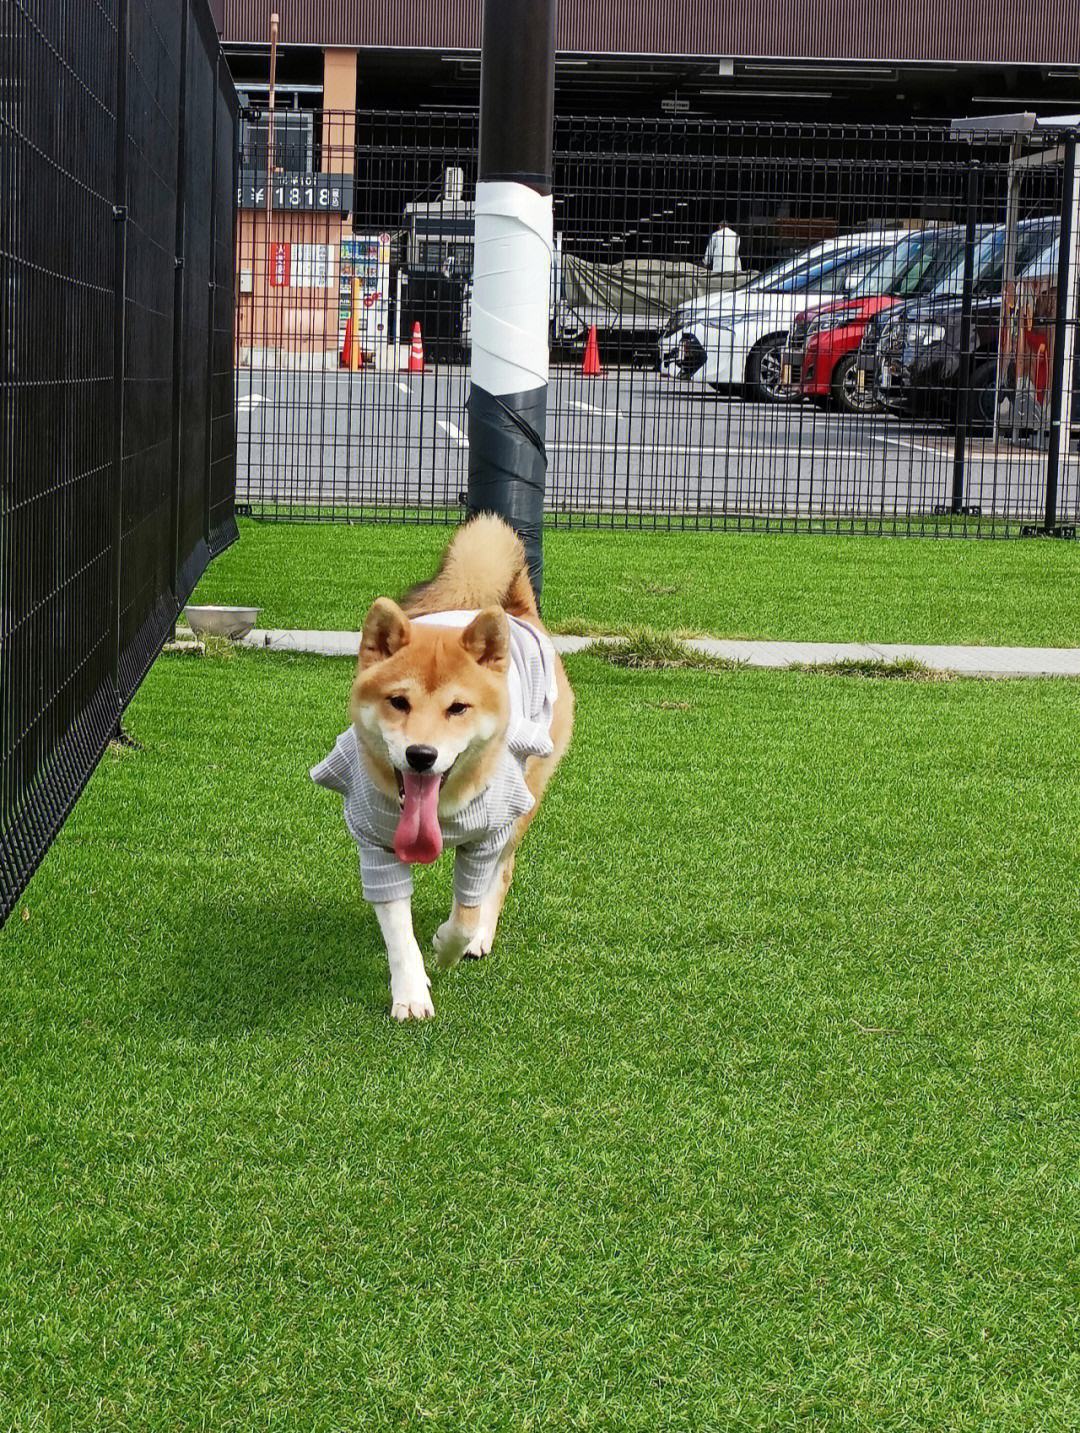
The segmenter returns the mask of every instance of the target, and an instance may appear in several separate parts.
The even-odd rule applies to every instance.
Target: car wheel
[[[994,422],[997,373],[997,361],[993,360],[978,365],[972,373],[969,412],[971,422],[979,426],[992,427]]]
[[[852,352],[843,356],[835,367],[831,383],[833,397],[840,410],[848,414],[864,415],[878,410],[879,406],[872,381],[859,388],[857,354]]]
[[[782,385],[782,368],[781,353],[786,340],[786,332],[765,336],[752,350],[747,360],[746,381],[748,396],[762,402],[789,402],[798,396],[796,392]]]

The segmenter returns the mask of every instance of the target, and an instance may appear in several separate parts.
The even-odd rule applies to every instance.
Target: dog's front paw
[[[412,995],[392,996],[391,1017],[400,1022],[425,1020],[433,1018],[435,1014],[434,1006],[429,991]]]
[[[463,955],[466,960],[478,960],[487,956],[492,950],[494,938],[494,933],[490,926],[481,924],[466,946]]]
[[[416,975],[409,975],[391,982],[391,1017],[397,1021],[426,1020],[434,1017],[435,1012],[430,990],[430,981],[422,970]]]
[[[438,929],[433,936],[432,945],[440,968],[447,969],[457,965],[466,951],[469,937],[449,918]]]

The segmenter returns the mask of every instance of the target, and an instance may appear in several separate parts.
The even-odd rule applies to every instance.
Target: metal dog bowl
[[[252,630],[261,609],[256,607],[212,606],[189,606],[185,609],[188,622],[193,632],[199,637],[213,636],[234,640],[242,639]]]

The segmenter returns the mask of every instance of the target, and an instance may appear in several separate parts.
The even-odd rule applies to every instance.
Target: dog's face
[[[508,716],[509,625],[504,611],[494,607],[482,610],[465,630],[413,624],[393,601],[382,597],[373,604],[364,622],[358,671],[351,693],[351,716],[374,778],[388,795],[397,795],[403,814],[394,848],[404,860],[432,860],[442,847],[436,822],[442,792],[453,806],[463,805],[479,787],[481,776],[506,731]]]

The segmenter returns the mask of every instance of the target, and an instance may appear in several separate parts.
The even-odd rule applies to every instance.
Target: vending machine
[[[383,232],[377,235],[356,234],[342,238],[340,245],[339,324],[339,342],[343,345],[347,326],[352,315],[353,281],[358,281],[358,311],[353,333],[358,335],[362,351],[373,358],[377,365],[386,362],[389,342],[390,286],[390,233]]]

